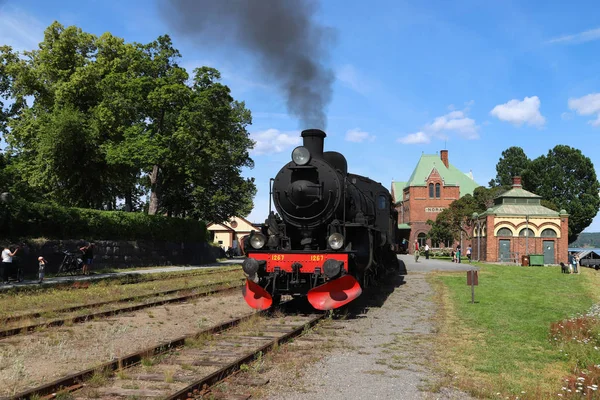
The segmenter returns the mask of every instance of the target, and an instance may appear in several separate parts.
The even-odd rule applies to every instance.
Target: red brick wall
[[[486,243],[484,257],[482,260],[489,261],[493,261],[497,260],[498,252],[498,241],[494,234],[494,223],[495,215],[487,215],[485,225],[486,223],[486,232],[485,241]]]
[[[544,241],[553,241],[555,250],[555,263],[566,262],[568,253],[568,218],[561,218],[561,238],[541,237],[530,237],[526,239],[524,236],[517,236],[502,238],[494,236],[494,216],[487,216],[487,232],[485,252],[482,245],[482,256],[485,255],[485,260],[489,262],[498,262],[498,257],[499,241],[502,239],[508,239],[511,241],[510,252],[514,253],[518,252],[519,262],[522,256],[528,254],[544,254],[544,249],[543,247]]]
[[[404,207],[404,221],[400,220],[402,219],[401,210],[399,212],[399,223],[411,223],[410,243],[414,242],[420,233],[427,233],[431,227],[426,223],[428,219],[435,220],[439,212],[427,212],[425,208],[447,208],[452,202],[460,197],[460,188],[456,186],[445,186],[438,173],[432,174],[424,187],[408,187],[409,198]],[[435,184],[440,183],[440,198],[429,198],[429,184],[434,184],[434,197],[435,195]]]
[[[563,262],[568,263],[568,216],[561,216],[561,237],[558,241],[556,248],[557,254],[558,254],[557,259],[557,263]]]

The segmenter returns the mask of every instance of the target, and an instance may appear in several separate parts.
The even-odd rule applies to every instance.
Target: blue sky
[[[495,166],[503,150],[511,146],[521,146],[530,158],[538,157],[559,143],[579,148],[600,169],[600,24],[597,20],[598,4],[593,1],[579,1],[576,5],[562,1],[427,1],[423,2],[330,0],[321,2],[317,16],[318,22],[337,31],[327,64],[336,73],[332,101],[327,110],[326,149],[340,151],[347,156],[350,172],[368,176],[390,188],[391,180],[407,180],[422,153],[433,154],[447,147],[450,161],[465,173],[471,170],[478,184],[485,185],[495,176]],[[221,71],[235,98],[244,101],[253,114],[253,125],[248,128],[258,145],[252,154],[256,167],[244,173],[257,179],[258,193],[250,220],[259,222],[266,217],[268,206],[268,180],[290,157],[291,149],[300,142],[299,131],[305,128],[287,114],[285,99],[249,54],[228,44],[215,43],[209,44],[187,40],[166,27],[156,3],[149,1],[68,1],[54,2],[26,0],[0,0],[0,43],[11,45],[18,49],[33,49],[42,38],[43,29],[55,20],[98,35],[108,31],[129,41],[148,42],[165,33],[170,34],[183,55],[182,64],[186,69],[207,64]],[[586,231],[600,231],[600,215]]]

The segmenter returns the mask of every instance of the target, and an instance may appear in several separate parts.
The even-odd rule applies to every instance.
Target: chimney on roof
[[[440,153],[440,157],[443,163],[446,167],[447,168],[449,168],[448,154],[448,150],[441,150]]]
[[[521,178],[520,176],[517,176],[513,177],[513,183],[512,187],[515,188],[520,188],[522,187],[522,183]]]

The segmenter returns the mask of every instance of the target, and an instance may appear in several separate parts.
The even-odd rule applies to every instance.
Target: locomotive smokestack
[[[319,129],[310,129],[302,131],[301,135],[303,138],[303,146],[307,148],[310,153],[312,158],[321,159],[323,158],[324,144],[324,139],[326,136],[325,132]]]

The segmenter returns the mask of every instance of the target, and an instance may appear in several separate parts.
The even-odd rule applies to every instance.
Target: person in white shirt
[[[428,244],[426,242],[425,247],[425,253],[426,259],[429,259],[429,249],[430,249]]]
[[[18,251],[18,247],[12,252],[7,245],[1,253],[2,263],[2,280],[4,284],[8,284],[8,278],[12,268],[12,264],[13,258]]]

